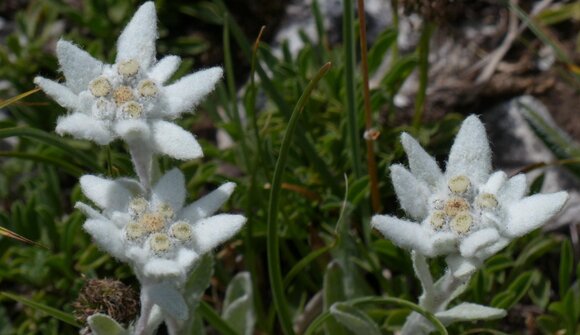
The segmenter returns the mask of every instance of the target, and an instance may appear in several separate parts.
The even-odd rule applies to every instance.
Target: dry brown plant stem
[[[369,80],[367,56],[366,24],[364,4],[364,0],[357,0],[358,13],[359,19],[359,25],[361,52],[361,70],[363,78],[362,84],[363,88],[363,92],[365,119],[365,133],[372,131],[372,119],[370,99]],[[374,142],[376,138],[369,136],[365,136],[365,140],[367,149],[367,158],[368,172],[370,181],[371,201],[373,211],[377,214],[381,210],[379,189],[378,188],[378,183],[377,166],[374,151]]]

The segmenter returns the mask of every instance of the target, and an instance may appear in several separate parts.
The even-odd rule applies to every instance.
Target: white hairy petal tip
[[[136,12],[119,37],[117,42],[118,54],[117,52],[116,62],[124,61],[134,59],[141,65],[143,69],[148,69],[154,61],[155,57],[155,41],[157,38],[157,19],[155,6],[153,2],[149,1],[144,3]]]
[[[421,221],[428,215],[429,208],[428,208],[430,192],[426,184],[422,181],[418,179],[401,165],[392,165],[390,169],[393,185],[401,206],[411,218]]]
[[[386,215],[374,215],[371,220],[371,225],[382,233],[385,237],[389,239],[396,245],[403,248],[414,250],[426,256],[433,257],[435,254],[433,247],[433,242],[428,231],[418,223],[403,220]]]
[[[487,193],[493,194],[497,194],[500,189],[505,183],[507,179],[507,175],[502,171],[498,171],[494,173],[493,173],[489,178],[482,188],[481,191]]]
[[[165,203],[170,205],[174,211],[179,211],[183,206],[186,197],[185,180],[183,173],[178,168],[174,168],[162,176],[153,188],[152,201],[154,209],[159,205]]]
[[[198,220],[212,215],[229,199],[235,188],[235,183],[231,182],[227,182],[215,190],[193,203],[184,208],[180,216],[181,217],[187,219],[192,223]]]
[[[72,90],[65,86],[56,82],[40,77],[34,77],[34,83],[40,87],[45,93],[51,97],[60,105],[68,109],[73,110],[77,110],[79,107],[78,97]]]
[[[416,140],[407,133],[401,133],[401,141],[404,149],[408,157],[409,165],[411,172],[418,178],[422,180],[431,187],[436,187],[437,183],[442,177],[442,173],[434,158],[428,154]]]
[[[436,313],[435,315],[445,326],[455,322],[463,321],[486,320],[501,318],[507,314],[505,310],[481,305],[472,303],[462,303],[448,310]]]
[[[90,81],[100,75],[103,69],[103,63],[93,57],[89,54],[72,43],[61,39],[57,42],[56,51],[60,66],[66,80],[66,86],[70,88],[74,93],[78,93],[84,90],[88,87]]]
[[[477,252],[482,249],[491,245],[498,241],[500,238],[499,232],[494,228],[486,228],[475,232],[466,237],[460,244],[460,251],[462,256],[467,257],[471,257],[476,256]]]
[[[122,261],[126,260],[124,252],[124,245],[120,230],[111,222],[107,220],[101,220],[89,219],[84,223],[83,227],[92,237],[97,245],[106,252]]]
[[[91,175],[85,175],[80,178],[81,188],[84,194],[98,206],[103,209],[123,211],[126,209],[132,195],[130,191],[125,188],[122,184],[115,181]]]
[[[199,158],[203,156],[203,152],[201,147],[193,135],[175,124],[164,121],[158,120],[152,122],[152,133],[154,147],[156,151],[177,159],[184,160]]]
[[[69,115],[59,117],[57,121],[56,132],[60,135],[69,134],[76,138],[90,140],[100,145],[108,145],[115,137],[104,122],[96,120],[87,115],[79,113],[73,113]]]
[[[529,232],[540,227],[553,217],[562,209],[568,198],[568,193],[564,191],[548,194],[538,194],[527,197],[514,204],[508,208],[508,221],[505,232],[506,235],[512,238],[523,236]]]
[[[193,231],[195,251],[199,254],[203,254],[211,250],[232,237],[241,229],[246,221],[245,217],[241,215],[225,214],[219,214],[199,221],[193,225]]]
[[[480,184],[485,182],[491,170],[491,152],[485,129],[483,125],[476,115],[472,115],[465,119],[456,137],[450,152],[448,162],[446,168],[446,174],[447,178],[459,175],[467,175],[475,184]]]
[[[157,62],[152,68],[149,73],[149,78],[154,80],[162,84],[166,82],[174,73],[178,68],[181,61],[180,57],[174,55],[166,56]]]
[[[173,84],[165,87],[166,95],[172,98],[169,101],[169,111],[166,112],[171,116],[177,116],[193,108],[208,94],[214,90],[217,83],[223,76],[223,71],[219,66],[207,69],[198,71],[182,78]]]
[[[149,125],[143,120],[139,120],[121,120],[115,123],[114,129],[117,134],[126,141],[130,142],[133,141],[142,141],[144,145],[147,145],[147,142],[149,142],[151,133]]]
[[[518,174],[518,175],[511,177],[503,186],[500,190],[498,196],[500,203],[509,205],[522,199],[526,193],[527,186],[525,174]]]

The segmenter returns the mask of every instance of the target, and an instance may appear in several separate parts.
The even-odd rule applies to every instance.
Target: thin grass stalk
[[[361,52],[361,71],[363,76],[363,80],[362,84],[363,88],[364,109],[365,117],[365,124],[366,132],[371,132],[373,127],[370,97],[367,51],[366,24],[366,17],[365,13],[364,0],[357,0],[359,17],[359,25]],[[370,181],[371,201],[372,208],[375,213],[381,212],[380,196],[378,186],[378,177],[376,160],[374,152],[374,138],[371,136],[365,136],[365,139],[367,151],[367,167]]]
[[[238,132],[238,138],[242,151],[242,156],[243,164],[248,170],[250,169],[249,162],[249,154],[246,142],[246,139],[244,127],[238,106],[237,92],[235,82],[231,49],[230,44],[230,34],[228,13],[224,13],[223,37],[224,59],[225,71],[228,94],[230,98],[232,113]]]
[[[415,109],[413,119],[413,127],[416,131],[420,127],[424,114],[426,94],[428,82],[429,58],[429,47],[430,39],[433,29],[433,24],[426,20],[423,23],[418,49],[419,88],[415,100]]]
[[[218,315],[213,309],[213,308],[203,301],[200,301],[199,305],[197,310],[204,319],[214,328],[221,334],[226,335],[239,335],[235,330],[231,328],[229,324]]]
[[[261,194],[256,184],[259,165],[263,168],[266,178],[270,180],[269,171],[265,163],[265,158],[262,147],[262,143],[257,122],[255,107],[256,90],[255,83],[255,64],[257,60],[257,51],[265,26],[262,27],[254,44],[251,62],[250,75],[250,81],[248,89],[249,99],[246,109],[254,134],[258,153],[252,161],[253,166],[248,172],[250,175],[250,183],[246,206],[246,211],[248,219],[246,226],[244,237],[244,251],[245,261],[252,278],[259,278],[257,257],[253,242],[254,236],[254,219],[256,211],[254,205],[261,203],[261,199],[255,199]],[[257,327],[265,327],[266,323],[266,317],[260,293],[252,295],[257,319]],[[259,284],[257,280],[252,280],[251,283],[254,292],[260,292]]]
[[[298,119],[310,95],[319,81],[331,67],[331,63],[326,63],[308,85],[298,101],[291,115],[285,134],[283,138],[279,155],[275,168],[271,186],[267,222],[267,252],[269,277],[272,291],[273,301],[284,334],[289,335],[294,335],[292,322],[284,293],[283,277],[281,271],[277,216],[283,173],[284,172],[292,138],[296,129]]]
[[[335,181],[335,177],[328,165],[316,151],[312,142],[305,134],[307,132],[299,126],[299,130],[296,135],[300,148],[304,153],[325,182],[333,191],[336,195],[340,193],[340,189]],[[291,111],[283,97],[278,91],[268,76],[265,70],[261,67],[259,63],[255,63],[256,71],[262,82],[262,86],[265,91],[282,113],[285,118],[290,119]],[[252,49],[238,24],[229,16],[229,22],[232,35],[248,59],[251,59]],[[225,12],[227,9],[221,0],[215,0]]]
[[[360,158],[360,142],[359,137],[356,107],[355,80],[355,49],[354,26],[354,13],[352,0],[343,0],[343,32],[345,59],[345,78],[346,98],[347,120],[347,124],[349,136],[351,153],[352,165],[355,176],[358,179],[363,176]]]

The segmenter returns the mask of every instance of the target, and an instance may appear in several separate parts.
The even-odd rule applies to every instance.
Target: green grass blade
[[[84,170],[65,161],[48,156],[44,156],[36,154],[25,153],[19,152],[0,152],[0,157],[8,157],[22,159],[30,160],[56,166],[62,169],[69,174],[77,178],[84,174],[85,172]]]
[[[213,309],[205,302],[201,300],[198,310],[202,317],[221,334],[226,335],[239,335],[236,331],[231,328]]]
[[[296,129],[298,119],[310,95],[317,84],[330,68],[332,64],[328,63],[321,68],[316,76],[312,79],[299,99],[291,116],[283,138],[279,155],[275,168],[271,186],[268,213],[267,226],[267,247],[268,269],[271,285],[274,305],[278,313],[279,320],[283,330],[286,335],[290,335],[294,334],[292,323],[284,294],[284,288],[281,271],[280,261],[277,218],[278,212],[278,208],[283,172],[284,172],[292,138]]]
[[[425,101],[428,81],[429,61],[429,50],[430,38],[434,27],[429,21],[424,21],[422,29],[418,48],[419,86],[415,102],[415,109],[413,117],[413,129],[418,130],[422,121],[425,108]]]
[[[13,97],[6,100],[0,101],[0,109],[2,109],[18,101],[35,93],[39,91],[40,91],[40,88],[36,88]]]
[[[76,158],[84,165],[94,170],[100,169],[96,166],[94,157],[92,157],[76,149],[64,142],[61,138],[38,129],[25,127],[13,127],[9,128],[0,129],[0,138],[15,137],[27,137],[48,145],[60,148],[65,152]],[[103,172],[103,171],[97,170]]]
[[[56,319],[78,328],[81,328],[81,326],[75,319],[73,315],[64,312],[59,310],[34,301],[21,296],[6,292],[0,292],[0,296],[4,296],[10,299],[14,300],[34,309],[41,311]]]

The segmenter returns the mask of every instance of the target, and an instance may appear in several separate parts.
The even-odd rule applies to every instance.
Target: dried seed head
[[[147,232],[158,232],[162,230],[165,226],[165,221],[162,216],[157,213],[146,213],[140,218],[139,222],[143,227],[143,229]]]
[[[108,279],[89,279],[82,287],[76,300],[72,305],[76,319],[82,324],[85,324],[87,318],[97,313],[105,314],[127,327],[138,315],[140,308],[140,303],[139,294],[132,288],[123,284],[122,282]]]
[[[162,203],[158,206],[157,211],[157,213],[167,221],[173,219],[174,215],[174,211],[172,207],[167,203]]]
[[[175,223],[170,227],[170,232],[171,236],[180,241],[184,242],[189,241],[191,240],[193,236],[193,232],[191,227],[188,222],[184,221],[179,221]]]
[[[144,80],[138,83],[138,91],[142,97],[152,97],[156,95],[157,95],[158,91],[157,85],[151,80]]]
[[[458,194],[462,194],[469,190],[471,186],[471,182],[470,182],[469,178],[463,175],[458,175],[460,176],[455,176],[449,180],[448,184],[449,190],[453,193]]]
[[[118,73],[123,76],[128,77],[129,77],[133,76],[137,74],[139,70],[139,64],[136,60],[132,59],[128,59],[130,60],[125,60],[120,62],[117,66]]]
[[[429,221],[432,227],[437,230],[442,229],[446,222],[446,215],[444,211],[440,210],[436,210],[431,214],[430,221]]]
[[[133,241],[137,240],[141,238],[147,234],[147,232],[142,225],[137,222],[133,221],[134,222],[131,222],[125,226],[125,234],[127,239],[131,241]]]
[[[104,77],[101,76],[93,80],[89,83],[89,89],[92,94],[96,97],[102,97],[107,95],[111,92],[112,86],[108,79]]]
[[[449,199],[445,202],[444,207],[445,214],[450,217],[454,217],[456,215],[461,212],[467,211],[471,208],[470,207],[468,203],[465,199],[457,197]]]
[[[168,235],[163,233],[157,233],[153,235],[152,235],[150,239],[150,246],[151,250],[158,254],[160,254],[168,252],[172,246],[171,241]]]
[[[134,198],[130,201],[129,206],[129,211],[130,215],[138,217],[144,214],[148,209],[149,204],[145,198],[141,197],[137,197],[139,198]]]
[[[122,105],[122,104],[131,100],[134,100],[134,96],[131,88],[127,86],[121,86],[119,87],[113,91],[113,98],[116,104],[118,105]]]
[[[494,194],[488,193],[482,193],[476,198],[475,202],[478,207],[484,209],[493,209],[497,207],[498,205],[498,201]]]
[[[142,116],[143,110],[143,106],[140,104],[134,101],[128,101],[122,106],[122,110],[123,114],[131,118],[138,118]]]
[[[459,234],[463,234],[467,233],[470,229],[472,225],[473,221],[473,219],[470,213],[466,211],[465,212],[461,212],[459,213],[454,217],[450,223],[450,226],[452,230]]]

